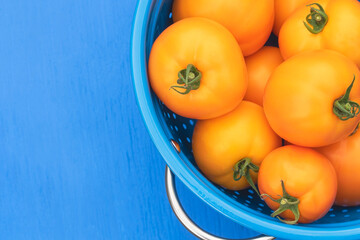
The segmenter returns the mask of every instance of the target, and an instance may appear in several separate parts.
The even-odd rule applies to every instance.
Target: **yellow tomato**
[[[337,188],[337,180],[334,168],[326,157],[311,149],[291,145],[279,148],[267,155],[260,167],[258,179],[258,184],[259,190],[268,206],[275,211],[272,216],[281,216],[286,220],[281,220],[286,223],[293,224],[298,223],[310,223],[324,216],[329,210],[333,204],[335,199]]]
[[[316,51],[310,51],[299,54],[285,61],[274,70],[266,87],[264,98],[264,109],[268,120],[271,126],[278,135],[290,142],[297,145],[309,147],[317,147],[329,145],[339,141],[345,138],[351,134],[360,120],[359,114],[360,108],[360,72],[354,63],[344,56],[334,51],[328,50],[318,50]]]
[[[156,40],[151,50],[149,62],[149,77],[151,86],[155,93],[166,106],[174,112],[185,117],[199,119],[205,119],[217,117],[232,111],[242,100],[247,87],[247,75],[245,63],[241,50],[232,34],[226,28],[214,21],[203,18],[187,18],[172,25],[165,30]]]
[[[198,121],[194,129],[192,146],[195,159],[198,166],[201,170],[210,180],[219,185],[228,189],[235,190],[240,190],[249,187],[248,181],[252,182],[256,182],[257,170],[265,156],[274,149],[281,146],[282,140],[273,131],[270,127],[265,117],[262,107],[252,102],[243,101],[235,110],[223,116],[213,119]]]
[[[282,25],[285,21],[295,10],[301,6],[305,6],[307,1],[308,2],[310,1],[308,0],[274,0],[275,6],[275,19],[274,24],[273,33],[278,36],[279,33]]]
[[[360,66],[360,3],[356,0],[319,0],[310,6],[298,8],[285,22],[280,30],[279,39],[279,44],[282,55],[286,59],[299,53],[306,50],[329,49],[337,51],[343,54]]]
[[[342,206],[356,206],[360,205],[360,161],[360,131],[342,141],[339,142],[332,145],[316,149],[323,154],[330,160],[334,167],[337,174],[338,180],[338,189],[336,198],[335,203]]]
[[[266,42],[271,32],[274,19],[274,0],[210,0],[174,0],[173,7],[173,18],[175,22],[188,17],[205,17],[217,21],[229,29],[233,34],[237,40],[245,56],[251,55],[261,48]]]
[[[263,97],[265,89],[266,84],[270,76],[275,68],[283,62],[283,59],[280,52],[278,48],[274,47],[266,46],[260,50],[256,53],[250,56],[245,58],[245,60],[248,72],[248,88],[246,93],[244,99],[258,104],[262,106],[263,104]]]

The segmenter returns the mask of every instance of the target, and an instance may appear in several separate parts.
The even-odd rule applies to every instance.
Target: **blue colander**
[[[205,202],[215,209],[234,221],[253,230],[272,236],[290,239],[360,239],[360,207],[333,207],[326,216],[314,223],[310,224],[287,225],[269,216],[272,212],[256,194],[251,189],[240,191],[229,191],[213,184],[203,176],[196,165],[192,152],[191,143],[193,129],[196,121],[178,116],[167,108],[153,93],[149,85],[147,71],[147,62],[152,45],[157,36],[172,23],[171,15],[172,0],[139,0],[133,27],[132,46],[132,63],[134,83],[137,98],[143,117],[154,143],[171,170],[183,183]],[[180,152],[173,147],[175,142],[180,146]]]

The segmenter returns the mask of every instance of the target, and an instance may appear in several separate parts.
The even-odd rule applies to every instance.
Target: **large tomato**
[[[214,119],[198,121],[195,127],[193,135],[193,144],[192,142],[194,156],[197,164],[201,170],[211,181],[228,189],[235,190],[240,190],[249,187],[249,183],[254,187],[253,182],[256,182],[257,170],[265,156],[274,149],[281,146],[281,140],[273,131],[270,127],[265,117],[262,107],[254,103],[246,101],[242,101],[238,107],[233,111],[223,116]]]
[[[175,22],[188,17],[205,17],[217,21],[229,29],[236,38],[245,56],[253,54],[263,46],[267,40],[271,32],[274,19],[274,0],[192,0],[174,0],[173,7],[173,18]]]
[[[301,6],[305,6],[305,3],[309,1],[310,0],[274,0],[275,6],[275,18],[273,30],[273,33],[278,36],[280,29],[282,25],[285,21],[295,10]]]
[[[163,103],[170,109],[181,116],[198,119],[204,119],[217,117],[233,110],[242,100],[247,87],[247,76],[245,63],[241,50],[232,34],[226,28],[212,20],[201,18],[187,18],[172,25],[165,30],[156,40],[151,50],[149,62],[149,77],[152,88]]]
[[[286,59],[304,50],[325,49],[331,49],[339,52],[348,57],[360,67],[360,3],[356,0],[320,0],[310,6],[298,8],[285,22],[280,30],[279,39],[279,44],[282,55]]]
[[[349,137],[344,140],[329,146],[317,149],[320,152],[326,156],[330,160],[334,167],[337,174],[338,182],[338,190],[335,202],[337,205],[348,206],[355,206],[360,205],[360,160],[360,131]]]
[[[260,50],[256,53],[250,56],[245,58],[245,60],[248,72],[248,88],[244,98],[245,100],[249,100],[262,106],[263,104],[263,97],[266,84],[270,76],[275,68],[283,62],[283,59],[280,52],[278,48],[274,47],[266,46]]]
[[[277,149],[270,153],[263,161],[258,174],[258,186],[263,198],[268,206],[275,211],[272,216],[280,216],[285,219],[279,219],[289,224],[302,223],[310,223],[320,218],[326,214],[334,202],[337,189],[337,183],[336,174],[334,169],[330,162],[326,157],[312,149],[289,145]]]
[[[328,50],[316,50],[301,53],[287,60],[274,70],[266,87],[263,104],[266,116],[271,126],[277,134],[286,140],[294,144],[309,147],[317,147],[329,145],[339,141],[345,138],[351,134],[360,120],[359,116],[360,106],[360,73],[356,65],[350,60],[344,56],[334,51]]]

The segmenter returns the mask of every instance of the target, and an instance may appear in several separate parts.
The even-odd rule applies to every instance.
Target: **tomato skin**
[[[355,76],[355,81],[350,96],[350,100],[360,103],[360,74],[359,70],[354,63],[344,56],[334,51],[328,50],[316,50],[301,53],[287,60],[274,70],[266,87],[264,98],[264,111],[271,126],[278,135],[287,141],[297,145],[309,147],[319,147],[329,145],[339,141],[345,138],[351,134],[360,120],[359,116],[343,121],[336,116],[333,111],[334,101],[343,96]]]
[[[259,166],[266,155],[274,149],[281,146],[282,141],[273,131],[269,126],[262,108],[258,105],[254,103],[246,101],[242,101],[236,109],[226,115],[214,119],[198,121],[194,130],[192,143],[194,156],[197,164],[206,177],[215,183],[228,189],[235,190],[241,190],[250,187],[244,177],[237,181],[233,180],[233,168],[236,163],[245,157],[249,157],[255,165]],[[257,174],[250,170],[253,180],[255,183]]]
[[[360,173],[360,160],[359,162],[360,154],[360,132],[358,132],[353,135],[340,142],[336,143],[332,145],[321,148],[315,149],[327,157],[331,162],[334,167],[337,174],[338,182],[338,189],[335,204],[342,206],[356,206],[360,205]]]
[[[247,72],[243,56],[236,40],[228,30],[216,22],[202,18],[187,18],[172,25],[165,30],[156,40],[153,46],[150,54],[148,71],[151,86],[155,93],[166,106],[174,112],[185,117],[199,119],[205,119],[217,117],[233,110],[242,100],[247,88]],[[178,93],[170,87],[178,84],[177,81],[179,71],[187,68],[188,64],[193,64],[202,74],[199,88],[184,95]]]
[[[308,0],[274,0],[275,8],[275,19],[274,23],[273,32],[276,36],[278,36],[282,25],[289,16],[298,8],[307,4],[305,3],[310,1]]]
[[[280,30],[279,39],[279,44],[282,55],[286,59],[297,54],[302,51],[320,49],[331,49],[339,52],[350,58],[352,60],[360,67],[360,3],[356,0],[320,0],[315,2],[317,2],[324,8],[329,20],[322,32],[315,34],[310,33],[304,25],[305,18],[310,12],[310,7],[302,7],[296,10],[285,22]]]
[[[254,54],[245,58],[245,62],[247,67],[248,75],[248,87],[244,99],[255,103],[261,106],[263,105],[263,97],[265,89],[266,84],[271,74],[275,68],[283,62],[283,58],[282,57],[279,49],[275,47],[266,46]]]
[[[174,0],[173,5],[173,18],[175,22],[188,17],[205,17],[217,21],[229,29],[236,38],[245,56],[251,55],[261,48],[266,42],[271,32],[274,19],[274,0],[245,0],[237,1],[233,0],[229,1],[219,0]]]
[[[299,223],[310,223],[324,216],[329,210],[334,202],[337,189],[337,180],[335,170],[327,158],[314,150],[293,145],[289,145],[277,149],[270,153],[263,161],[258,174],[258,186],[261,194],[268,194],[277,200],[282,195],[281,180],[284,181],[286,191],[292,196],[300,200],[299,206],[300,216]],[[276,210],[280,205],[267,197],[264,197],[266,203],[271,209]],[[294,220],[294,215],[288,209],[279,216],[289,220]]]

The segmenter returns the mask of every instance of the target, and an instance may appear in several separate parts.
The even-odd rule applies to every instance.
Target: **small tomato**
[[[360,132],[356,132],[355,134],[349,137],[344,140],[339,142],[332,145],[316,149],[323,154],[330,160],[334,167],[337,174],[338,182],[338,189],[335,202],[337,205],[346,206],[356,206],[360,205],[360,173],[360,160],[359,162],[360,154]]]
[[[264,100],[263,104],[265,113],[270,124],[276,133],[284,139],[294,144],[309,147],[319,147],[329,145],[344,139],[352,133],[360,120],[359,116],[360,108],[360,73],[356,65],[350,60],[344,56],[334,51],[328,50],[315,50],[301,53],[285,61],[275,69],[269,80],[265,90]]]
[[[247,87],[247,75],[245,63],[241,50],[232,34],[226,28],[214,21],[203,18],[188,18],[174,24],[169,27],[158,37],[154,43],[150,54],[148,71],[151,86],[155,93],[166,106],[174,112],[182,116],[190,118],[201,119],[213,118],[227,113],[233,110],[242,100]]]
[[[267,205],[275,211],[271,216],[277,217],[282,221],[289,224],[302,223],[310,223],[324,216],[329,210],[333,204],[335,199],[337,188],[337,180],[335,171],[329,160],[324,156],[314,150],[293,145],[289,145],[277,149],[272,152],[265,158],[260,167],[258,178],[258,184],[259,190]],[[285,218],[281,220],[278,216]]]
[[[213,0],[174,0],[173,7],[173,18],[175,22],[188,17],[205,17],[217,21],[229,29],[233,34],[237,40],[245,56],[251,55],[261,48],[266,42],[271,32],[274,19],[274,0],[247,0],[235,1]]]
[[[279,44],[282,55],[286,59],[297,54],[302,51],[306,50],[325,49],[331,49],[340,52],[355,62],[360,67],[360,3],[356,0],[319,0],[314,3],[296,10],[285,22],[280,30],[279,39]]]
[[[270,76],[275,68],[283,62],[283,59],[280,52],[278,48],[274,47],[266,46],[254,54],[245,58],[245,60],[248,72],[248,88],[246,93],[244,99],[258,104],[262,106],[263,104],[263,97],[266,84]]]
[[[225,115],[215,119],[203,120],[197,122],[194,130],[192,143],[194,156],[197,164],[200,169],[210,180],[219,185],[228,189],[235,190],[240,190],[249,187],[249,183],[254,187],[253,182],[256,182],[257,170],[265,156],[274,149],[281,146],[282,141],[273,131],[270,127],[265,117],[262,107],[254,103],[246,101],[242,101],[238,107],[233,111]]]
[[[282,25],[285,21],[295,10],[301,6],[305,6],[305,3],[309,1],[310,0],[274,0],[275,6],[275,18],[273,30],[273,33],[278,36],[279,33]]]

